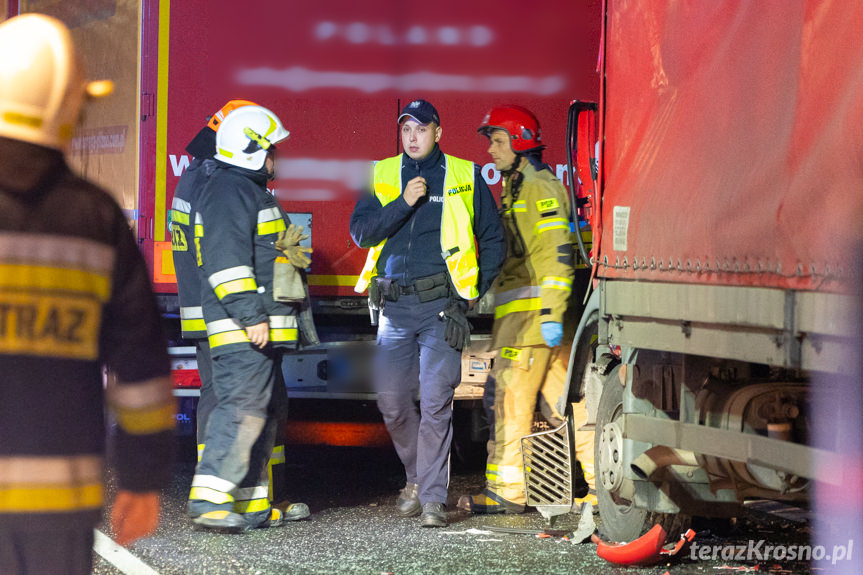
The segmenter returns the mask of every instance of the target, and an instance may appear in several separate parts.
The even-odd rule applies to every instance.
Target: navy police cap
[[[410,102],[403,108],[398,118],[399,124],[406,116],[412,118],[419,123],[424,125],[433,122],[440,126],[440,121],[438,113],[432,104],[425,100],[419,99]]]

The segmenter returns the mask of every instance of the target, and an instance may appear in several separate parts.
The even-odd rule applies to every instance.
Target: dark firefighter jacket
[[[171,232],[173,259],[177,280],[180,309],[182,336],[187,339],[205,339],[207,335],[201,304],[201,285],[197,267],[197,248],[194,239],[194,221],[195,207],[199,193],[205,185],[209,174],[216,168],[215,160],[195,158],[180,178],[172,201],[171,218]]]
[[[150,287],[147,269],[120,208],[107,193],[71,173],[59,151],[0,137],[0,381],[0,525],[20,529],[53,527],[60,529],[95,525],[101,518],[106,396],[117,418],[116,473],[121,488],[137,491],[152,491],[166,486],[170,479],[175,407],[172,395],[169,362],[156,303]],[[102,365],[110,367],[107,389],[103,384]]]
[[[275,259],[282,254],[275,248],[278,232],[287,228],[286,216],[275,199],[266,189],[267,174],[218,163],[201,194],[198,203],[195,241],[199,242],[202,302],[212,356],[253,348],[243,328],[268,321],[270,330],[269,345],[293,350],[300,343],[312,345],[319,343],[311,316],[308,296],[302,303],[284,303],[273,299],[273,280]]]

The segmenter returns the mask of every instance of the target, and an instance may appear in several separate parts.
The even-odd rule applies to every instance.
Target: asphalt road
[[[825,572],[813,570],[808,562],[751,559],[740,561],[723,559],[721,549],[715,560],[692,559],[690,553],[653,567],[629,568],[615,566],[597,557],[596,546],[525,534],[482,533],[489,526],[541,529],[547,524],[537,512],[514,516],[475,517],[455,509],[459,494],[477,492],[483,484],[483,462],[479,450],[460,450],[467,461],[454,460],[448,509],[449,527],[441,529],[420,528],[417,518],[400,518],[391,505],[405,479],[395,452],[389,447],[346,447],[295,445],[288,447],[289,492],[294,500],[309,503],[312,517],[277,529],[259,530],[239,535],[223,535],[193,530],[183,511],[194,467],[188,438],[171,488],[165,492],[162,524],[155,535],[130,546],[131,558],[122,559],[123,552],[103,551],[113,562],[96,555],[93,573],[101,575],[133,574],[138,575],[205,575],[362,574],[368,575],[471,574],[584,574],[588,573],[641,574],[732,574],[758,566],[760,572],[788,574]],[[809,525],[760,515],[735,522],[696,525],[696,544],[724,549],[731,545],[746,546],[763,539],[770,545],[804,545],[809,543]],[[575,513],[561,516],[555,529],[575,529],[580,518]],[[764,553],[763,545],[755,550]]]

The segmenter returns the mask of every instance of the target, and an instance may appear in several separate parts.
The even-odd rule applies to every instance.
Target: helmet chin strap
[[[516,172],[521,163],[522,157],[523,157],[520,153],[516,153],[515,158],[511,166],[501,171],[502,175],[505,177],[509,177],[515,172]]]

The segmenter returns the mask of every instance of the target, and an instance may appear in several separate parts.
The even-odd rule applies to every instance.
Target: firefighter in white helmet
[[[174,266],[176,272],[181,322],[181,331],[184,339],[194,343],[196,350],[197,368],[201,382],[200,394],[196,412],[198,455],[205,449],[204,434],[209,416],[217,403],[212,384],[212,362],[201,302],[201,279],[199,275],[197,260],[198,251],[194,238],[194,219],[198,197],[210,174],[215,170],[216,132],[218,126],[232,110],[242,106],[257,104],[247,100],[231,100],[208,119],[208,123],[199,131],[186,147],[186,151],[194,157],[180,178],[173,196],[170,223]],[[276,441],[267,469],[270,480],[269,499],[284,512],[292,506],[284,495],[285,477],[284,428],[280,425],[277,432]],[[291,514],[285,513],[286,518],[292,518]]]
[[[201,285],[198,269],[197,247],[194,241],[194,215],[198,197],[210,174],[215,170],[216,162],[213,157],[215,153],[216,128],[228,113],[239,106],[255,104],[245,100],[231,100],[210,118],[207,123],[186,146],[186,151],[193,156],[190,164],[182,174],[175,189],[170,216],[170,226],[172,245],[172,258],[176,274],[180,312],[182,337],[195,344],[197,367],[201,382],[200,394],[196,412],[198,454],[204,449],[203,436],[207,421],[216,401],[212,387],[212,372],[210,351],[201,303]]]
[[[522,436],[530,434],[538,401],[543,414],[555,426],[563,423],[563,415],[557,409],[564,391],[571,342],[577,322],[570,304],[575,268],[571,239],[570,209],[567,191],[542,160],[543,145],[539,123],[530,111],[519,106],[499,106],[488,113],[478,131],[489,138],[489,154],[505,179],[501,198],[503,222],[508,246],[506,259],[494,284],[495,305],[492,347],[499,351],[487,387],[494,397],[493,421],[488,449],[485,489],[479,494],[460,497],[459,506],[477,514],[518,513],[524,511],[526,500],[520,443]],[[592,481],[592,433],[577,432],[577,453],[588,480]],[[585,415],[583,402],[573,406],[575,419],[581,421]]]
[[[114,409],[117,424],[115,475],[120,486],[112,511],[113,536],[123,545],[152,532],[158,524],[159,490],[170,482],[175,407],[167,353],[157,306],[149,284],[147,268],[121,210],[109,194],[71,172],[63,158],[87,98],[110,93],[110,82],[87,83],[69,32],[61,22],[42,15],[28,14],[0,23],[0,374],[0,574],[42,573],[83,575],[90,574],[94,526],[100,521],[104,495],[105,401]],[[110,369],[107,387],[103,387],[102,366]]]
[[[283,525],[284,521],[309,516],[307,505],[295,502],[286,510],[273,509],[269,501],[267,466],[273,447],[279,417],[286,403],[286,391],[281,366],[282,352],[296,349],[299,343],[319,344],[311,318],[308,298],[287,302],[275,298],[274,283],[276,260],[283,257],[284,235],[289,232],[287,256],[298,269],[308,267],[309,259],[297,255],[295,248],[301,237],[266,186],[274,176],[275,146],[290,135],[276,115],[264,107],[250,104],[231,111],[216,129],[216,165],[198,199],[195,217],[195,236],[202,289],[203,314],[213,360],[212,382],[217,400],[204,432],[204,449],[199,460],[189,497],[188,514],[196,525],[213,530],[234,531]]]

